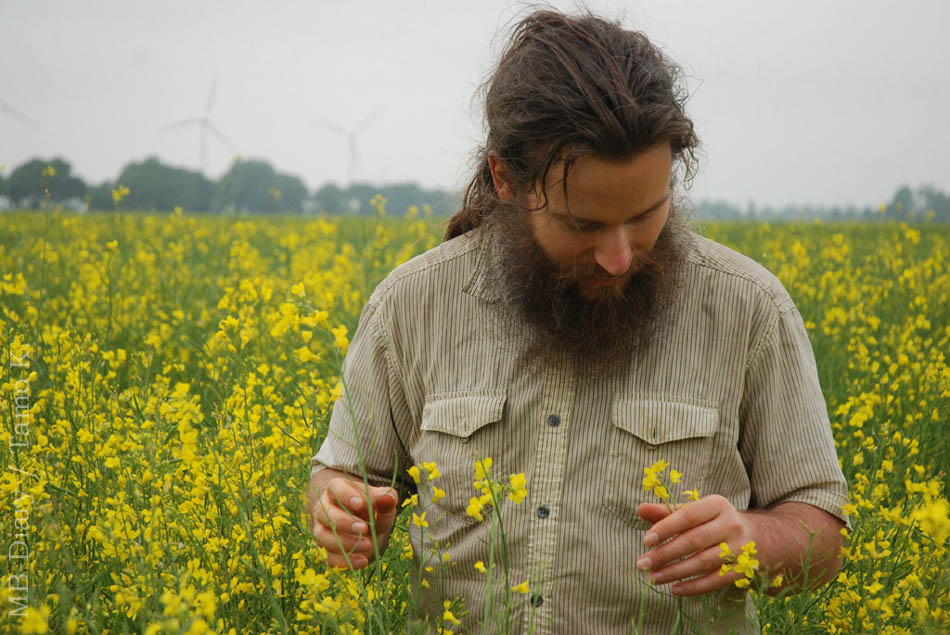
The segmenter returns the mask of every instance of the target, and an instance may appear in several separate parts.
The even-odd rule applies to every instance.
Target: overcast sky
[[[82,178],[95,183],[115,178],[125,163],[154,155],[171,164],[196,169],[201,166],[199,126],[166,127],[182,119],[203,117],[213,83],[217,83],[208,118],[234,145],[236,152],[210,135],[207,140],[206,172],[216,179],[236,156],[268,159],[277,169],[301,176],[311,188],[330,180],[345,184],[351,171],[347,138],[314,124],[315,119],[351,130],[376,113],[356,138],[360,161],[353,176],[375,182],[416,181],[427,187],[462,188],[469,172],[471,151],[482,139],[480,106],[471,98],[504,42],[498,34],[527,4],[498,0],[448,1],[268,2],[0,0],[0,164],[9,170],[31,157],[64,156]],[[740,203],[875,205],[889,199],[898,185],[928,183],[950,191],[950,3],[943,0],[818,2],[813,0],[688,2],[680,0],[621,2],[591,0],[588,7],[644,31],[686,70],[691,98],[688,108],[703,142],[704,156],[691,195]],[[21,122],[18,112],[39,126]],[[569,10],[575,3],[553,2]]]

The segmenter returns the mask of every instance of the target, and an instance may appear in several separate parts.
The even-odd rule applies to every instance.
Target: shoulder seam
[[[385,285],[382,290],[384,295],[389,295],[391,287],[400,282],[404,279],[413,277],[429,270],[435,267],[455,260],[470,254],[471,251],[477,248],[475,245],[470,247],[463,249],[457,253],[440,258],[417,268],[402,271],[394,270],[388,278],[384,279],[380,286]],[[376,303],[382,302],[382,298],[377,298]]]
[[[794,303],[790,297],[786,303],[780,303],[774,292],[756,278],[742,272],[728,269],[709,262],[705,257],[692,260],[692,264],[724,274],[745,280],[758,288],[768,298],[776,311],[780,314],[784,314],[795,307]]]

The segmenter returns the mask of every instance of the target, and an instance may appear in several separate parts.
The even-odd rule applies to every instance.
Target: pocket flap
[[[421,431],[436,431],[459,437],[469,437],[479,428],[502,419],[506,397],[506,392],[479,392],[471,394],[454,394],[450,396],[438,397],[426,403],[423,408],[421,426]]]
[[[718,409],[711,407],[701,406],[683,402],[665,401],[628,397],[618,397],[615,402],[613,416],[614,425],[636,436],[645,442],[654,445],[691,438],[712,436],[718,427]]]

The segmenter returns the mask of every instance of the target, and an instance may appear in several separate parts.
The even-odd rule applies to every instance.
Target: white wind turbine
[[[358,148],[357,139],[358,135],[365,131],[376,117],[381,113],[383,107],[378,107],[358,125],[351,129],[347,129],[333,123],[319,120],[313,120],[313,124],[326,130],[342,135],[347,139],[348,147],[348,168],[347,173],[348,185],[352,185],[358,176],[364,176]]]
[[[199,117],[190,117],[165,126],[164,130],[193,126],[198,126],[200,130],[200,169],[203,175],[206,171],[207,137],[209,133],[230,150],[234,156],[238,153],[235,144],[228,139],[212,122],[209,115],[215,98],[218,79],[215,75],[208,95],[203,115]]]

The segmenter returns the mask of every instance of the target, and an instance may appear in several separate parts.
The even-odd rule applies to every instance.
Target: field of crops
[[[6,554],[0,596],[0,631],[29,633],[404,632],[414,623],[410,550],[403,517],[383,561],[359,573],[327,569],[311,539],[302,494],[336,394],[340,361],[365,299],[390,269],[438,243],[444,226],[428,218],[323,219],[198,217],[186,215],[19,213],[0,216],[0,553]],[[799,305],[811,336],[843,469],[850,485],[853,533],[847,541],[845,566],[835,581],[817,591],[779,599],[756,596],[765,632],[937,633],[950,631],[950,433],[950,226],[769,224],[704,225],[700,231],[758,260],[779,276]]]

